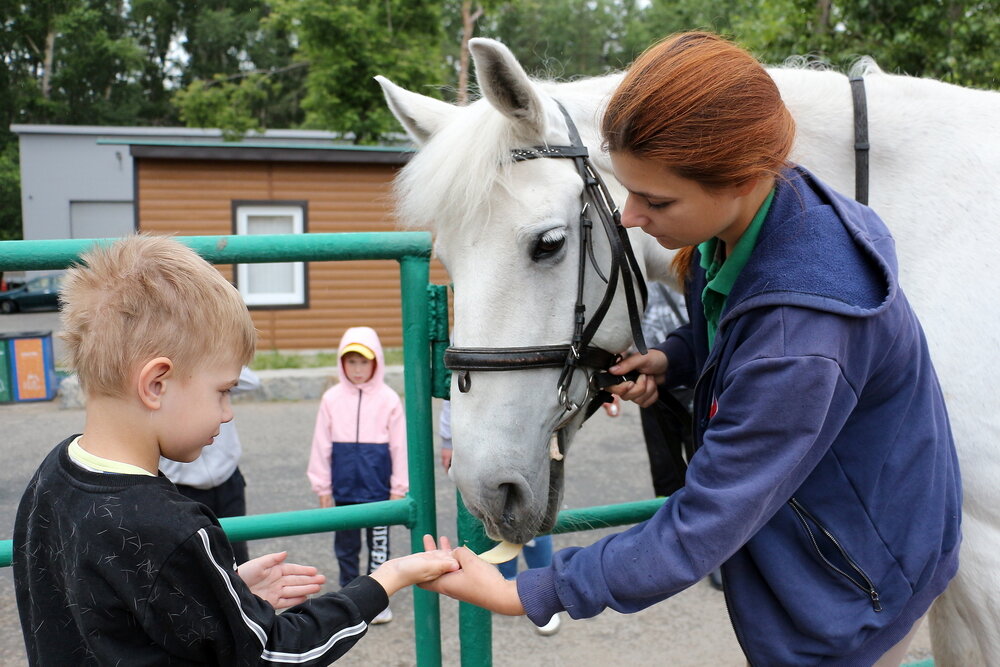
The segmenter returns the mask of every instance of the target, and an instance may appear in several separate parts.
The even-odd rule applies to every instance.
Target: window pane
[[[286,234],[294,232],[294,222],[291,216],[283,215],[259,215],[253,214],[247,216],[247,235],[270,234]]]
[[[302,305],[306,304],[305,283],[305,264],[301,262],[283,263],[237,264],[236,268],[238,288],[248,306],[273,306]],[[304,210],[301,206],[258,204],[240,206],[235,210],[237,235],[284,235],[304,233]]]
[[[294,264],[284,263],[274,263],[272,264],[250,264],[247,268],[247,291],[252,294],[267,293],[295,293]]]

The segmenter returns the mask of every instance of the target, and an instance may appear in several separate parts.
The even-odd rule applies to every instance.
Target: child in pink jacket
[[[317,417],[307,475],[322,507],[340,506],[402,498],[408,492],[408,476],[404,409],[398,394],[384,382],[385,367],[382,347],[377,333],[371,327],[353,327],[344,333],[338,348],[340,382],[326,391],[322,397]],[[341,586],[359,575],[360,530],[340,530],[334,536],[334,550],[339,566]],[[369,557],[368,574],[389,558],[389,526],[366,528]],[[384,623],[393,619],[388,606],[372,623]]]

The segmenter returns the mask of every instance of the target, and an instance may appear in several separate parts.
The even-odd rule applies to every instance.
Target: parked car
[[[41,310],[59,310],[59,292],[64,274],[53,274],[30,279],[25,284],[18,288],[0,292],[0,312],[7,314],[20,311]]]

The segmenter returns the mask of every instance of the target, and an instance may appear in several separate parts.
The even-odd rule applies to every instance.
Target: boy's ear
[[[138,375],[138,392],[140,400],[148,409],[155,410],[161,407],[162,397],[166,390],[166,381],[173,378],[174,368],[173,363],[168,357],[157,357],[144,364]]]

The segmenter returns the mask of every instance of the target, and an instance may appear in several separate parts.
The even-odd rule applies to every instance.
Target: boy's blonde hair
[[[125,394],[132,374],[148,360],[161,356],[170,358],[181,371],[193,371],[200,362],[235,360],[246,366],[254,355],[256,332],[242,296],[216,269],[188,247],[170,238],[140,234],[90,248],[67,273],[61,293],[63,332],[60,337],[67,343],[68,361],[76,369],[81,385],[89,395],[120,397]]]

